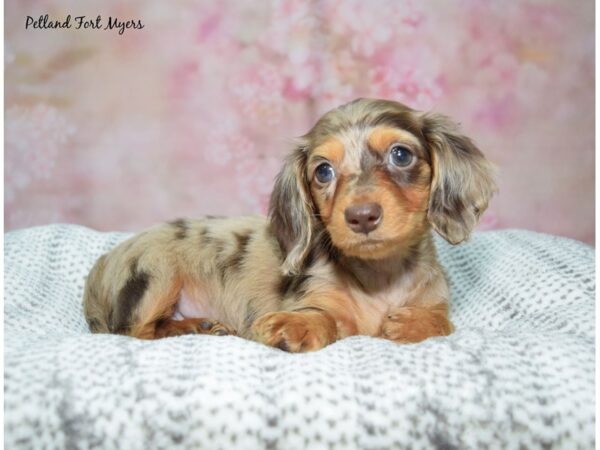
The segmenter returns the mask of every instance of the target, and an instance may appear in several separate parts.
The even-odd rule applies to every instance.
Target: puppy
[[[206,217],[200,220],[179,220],[153,228],[124,242],[98,260],[87,278],[84,296],[85,316],[92,332],[114,333],[149,339],[193,333],[219,335],[234,334],[291,352],[315,351],[344,337],[358,334],[385,338],[402,344],[450,334],[453,328],[448,316],[449,289],[444,273],[437,260],[431,232],[432,228],[453,245],[466,240],[495,190],[492,167],[470,139],[458,133],[455,125],[442,115],[421,113],[393,101],[359,99],[326,113],[298,143],[277,176],[267,217],[225,218]]]

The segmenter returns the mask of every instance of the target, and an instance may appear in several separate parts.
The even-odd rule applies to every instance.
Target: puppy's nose
[[[345,219],[349,226],[354,232],[367,234],[377,228],[382,218],[382,209],[380,205],[376,203],[365,203],[348,207],[345,211]]]

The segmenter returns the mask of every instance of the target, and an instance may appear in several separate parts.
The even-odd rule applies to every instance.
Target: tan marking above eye
[[[341,141],[335,137],[330,137],[322,144],[316,147],[311,154],[309,164],[322,162],[323,159],[330,161],[334,165],[339,165],[342,161],[344,157],[344,147]]]
[[[396,128],[390,127],[375,127],[370,133],[368,137],[368,142],[369,148],[376,152],[383,153],[387,152],[393,144],[397,143],[405,146],[412,151],[415,156],[418,156],[416,149],[420,148],[419,140],[410,132]]]

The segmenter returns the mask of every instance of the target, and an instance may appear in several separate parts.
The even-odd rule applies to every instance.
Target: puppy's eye
[[[322,163],[316,168],[315,175],[317,181],[323,184],[328,183],[333,179],[335,175],[335,171],[331,165],[327,163]]]
[[[405,167],[411,164],[414,158],[413,154],[407,147],[396,145],[391,148],[390,154],[390,159],[393,164],[399,167]]]

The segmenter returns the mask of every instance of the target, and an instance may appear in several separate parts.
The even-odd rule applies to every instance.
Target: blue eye
[[[330,182],[335,176],[335,172],[333,168],[330,164],[326,163],[322,163],[316,168],[315,175],[316,179],[321,183],[325,184]]]
[[[411,164],[415,156],[405,147],[399,145],[395,145],[391,150],[390,155],[391,162],[395,165],[401,167],[405,167]]]

